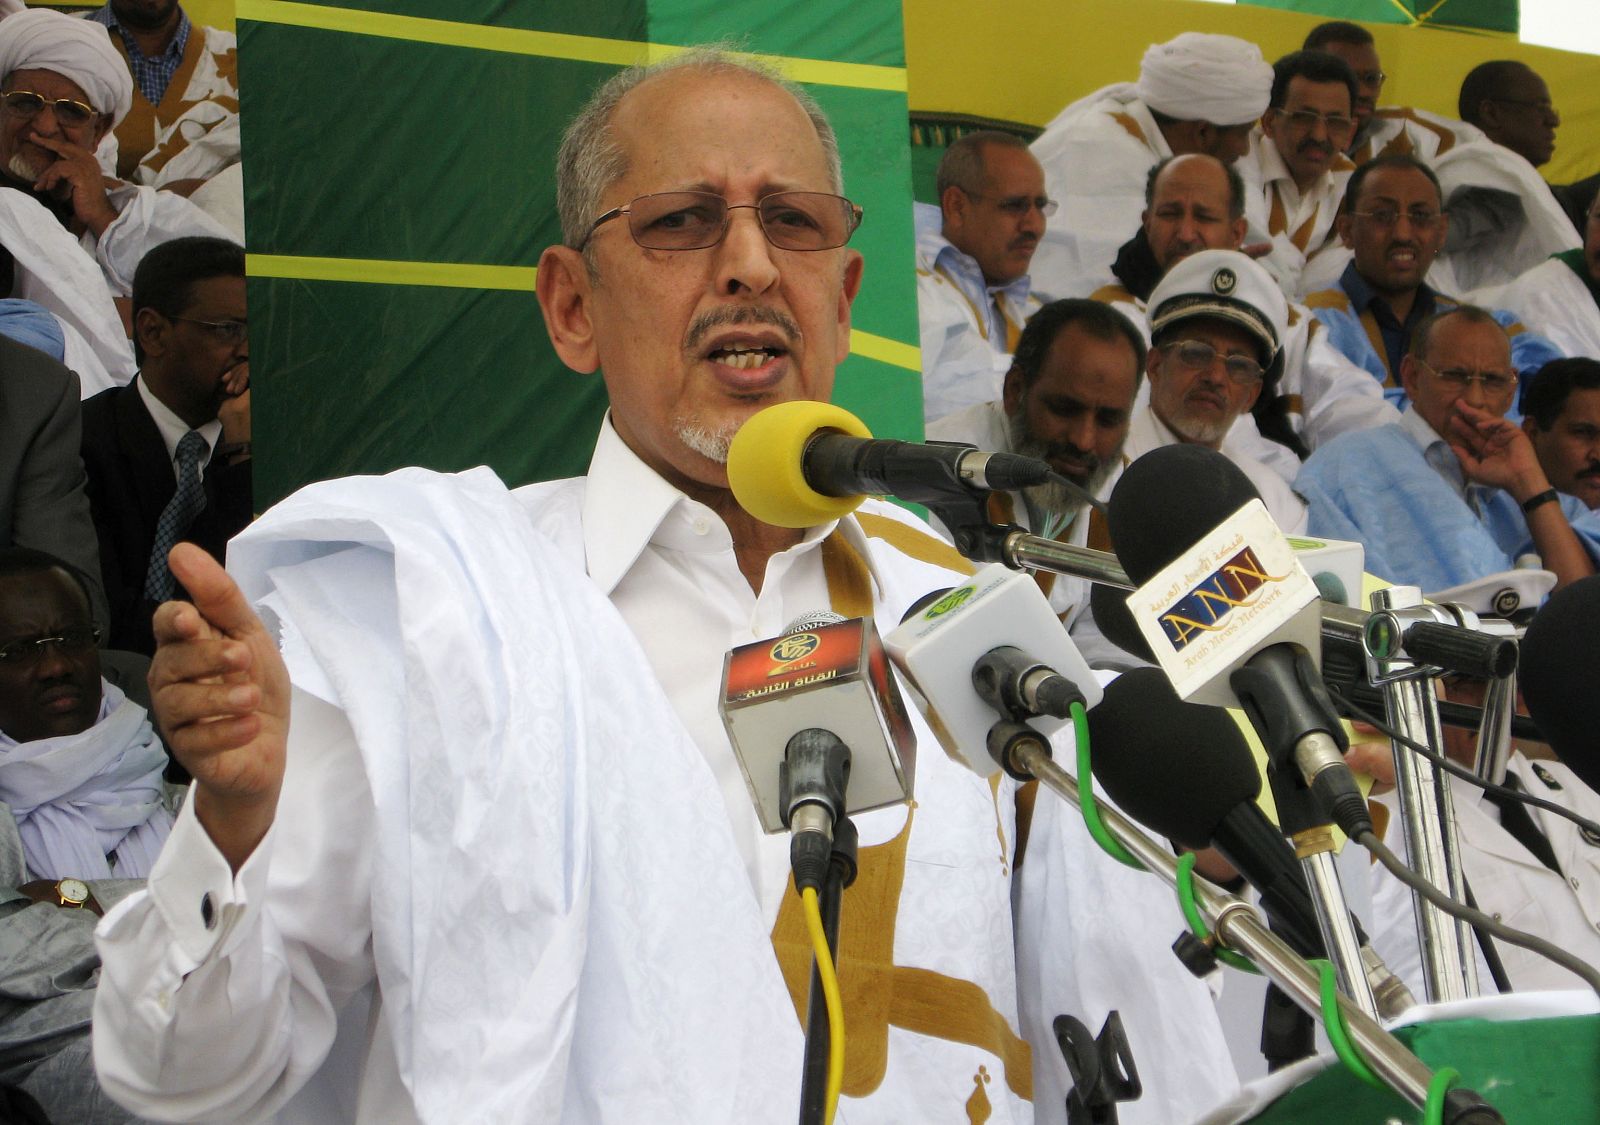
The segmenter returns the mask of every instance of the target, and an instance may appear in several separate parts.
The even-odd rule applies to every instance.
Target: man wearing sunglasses
[[[100,914],[147,878],[173,820],[162,777],[168,758],[143,708],[103,675],[87,591],[61,560],[43,552],[16,547],[0,549],[0,1082],[13,1084],[39,1101],[49,1120],[114,1125],[131,1119],[100,1090],[93,1076],[89,1031],[98,963],[92,936]]]
[[[149,253],[135,274],[133,296],[135,344],[141,368],[131,384],[99,393],[84,402],[82,455],[88,476],[88,493],[99,544],[101,572],[111,606],[110,646],[147,654],[155,650],[149,622],[156,605],[178,594],[165,563],[165,553],[179,538],[198,543],[220,561],[226,543],[248,523],[252,515],[248,322],[245,307],[244,255],[241,247],[222,239],[186,238],[164,243]]]
[[[1354,106],[1358,91],[1355,75],[1343,60],[1321,51],[1296,51],[1276,61],[1270,103],[1252,140],[1251,153],[1240,162],[1240,172],[1248,188],[1246,214],[1250,227],[1249,241],[1269,240],[1273,249],[1260,259],[1291,299],[1302,294],[1302,275],[1308,264],[1331,241],[1336,214],[1346,181],[1354,166],[1343,153],[1355,134]]]
[[[1025,322],[1042,303],[1033,293],[1028,269],[1055,203],[1045,195],[1044,172],[1023,141],[1012,135],[988,129],[961,137],[945,151],[936,178],[940,204],[937,230],[923,218],[919,204],[917,248],[918,306],[921,334],[925,420],[931,422],[966,407],[994,401]]]
[[[1336,286],[1307,295],[1306,302],[1327,330],[1335,347],[1378,380],[1397,409],[1404,406],[1407,398],[1398,374],[1416,327],[1438,311],[1460,303],[1453,297],[1436,291],[1425,278],[1445,243],[1450,217],[1443,211],[1439,182],[1432,170],[1412,155],[1394,154],[1374,159],[1356,170],[1349,181],[1336,230],[1352,256]],[[1510,312],[1495,310],[1493,315],[1510,336],[1513,366],[1524,378],[1563,354],[1553,342],[1523,326]]]
[[[723,55],[691,54],[611,78],[570,125],[556,162],[563,242],[541,255],[536,287],[550,341],[568,367],[602,374],[611,404],[586,477],[508,492],[486,472],[328,482],[276,508],[229,546],[229,564],[285,636],[289,670],[237,587],[200,551],[175,550],[171,562],[196,602],[160,608],[154,686],[163,723],[198,780],[149,895],[107,918],[96,1039],[101,1077],[133,1106],[224,1120],[275,1113],[315,1071],[338,1083],[347,1120],[396,1123],[425,1119],[744,1122],[794,1117],[809,949],[782,836],[763,835],[717,710],[724,654],[824,608],[893,623],[916,597],[961,580],[959,558],[917,520],[885,503],[806,531],[760,524],[732,499],[725,462],[733,433],[767,404],[829,397],[848,339],[863,257],[846,244],[861,214],[844,196],[833,131],[812,100]],[[957,767],[921,728],[915,804],[858,815],[860,875],[844,927],[845,1111],[852,1120],[1031,1122],[1035,1074],[1028,1039],[1060,1054],[1046,1025],[1023,1031],[1012,925],[1013,789]],[[1179,1078],[1155,1061],[1145,1084],[1148,1121],[1174,1120],[1233,1084],[1208,991],[1171,961],[1176,909],[1163,886],[1091,855],[1053,810],[1036,814],[1027,863],[1076,862],[1088,899],[1076,925],[1030,932],[1080,989],[1071,1009],[1098,1028],[1108,997],[1139,1044],[1169,1043]],[[1105,911],[1146,922],[1132,934],[1106,928]],[[1081,926],[1116,954],[1091,956]]]
[[[1135,405],[1123,454],[1129,462],[1156,448],[1177,443],[1196,444],[1224,454],[1249,476],[1278,525],[1291,535],[1305,531],[1305,508],[1282,475],[1250,455],[1243,443],[1229,438],[1235,422],[1250,411],[1268,381],[1275,382],[1281,370],[1281,341],[1286,333],[1287,305],[1271,276],[1244,254],[1230,250],[1205,250],[1181,259],[1151,293],[1149,323],[1153,342],[1147,357],[1148,399]]]
[[[0,184],[28,194],[74,235],[98,263],[114,297],[127,296],[138,261],[153,245],[184,234],[224,236],[228,233],[184,197],[106,178],[95,152],[105,137],[130,110],[133,79],[102,25],[37,8],[0,20]]]
[[[1435,314],[1418,326],[1401,366],[1401,382],[1410,400],[1400,424],[1346,435],[1313,454],[1294,484],[1309,505],[1311,534],[1363,542],[1368,571],[1395,582],[1418,586],[1426,593],[1446,590],[1514,568],[1532,554],[1557,577],[1557,590],[1594,572],[1600,552],[1600,515],[1553,488],[1524,429],[1505,417],[1519,387],[1506,332],[1488,310],[1463,304]]]

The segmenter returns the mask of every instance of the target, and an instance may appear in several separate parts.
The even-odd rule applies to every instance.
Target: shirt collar
[[[1022,309],[1025,305],[1031,292],[1031,276],[1026,273],[1006,284],[996,285],[988,283],[977,260],[954,245],[938,231],[927,231],[920,238],[923,250],[935,269],[966,280],[989,295],[1003,294],[1015,308]]]
[[[1466,478],[1463,467],[1446,440],[1434,430],[1416,410],[1413,403],[1408,403],[1401,414],[1401,427],[1420,449],[1426,462],[1450,484],[1460,496],[1467,499],[1470,483]]]
[[[582,517],[587,572],[594,583],[608,598],[650,544],[689,554],[721,554],[733,552],[731,537],[720,516],[709,507],[687,496],[643,462],[616,432],[609,410],[602,424],[586,479]],[[864,532],[852,516],[808,529],[789,553],[813,550],[836,529],[867,566],[877,597],[885,589],[874,565]]]
[[[1379,302],[1386,311],[1390,311],[1387,303],[1359,272],[1353,258],[1340,277],[1339,286],[1351,300],[1352,306],[1359,312],[1367,310],[1375,302]],[[1436,293],[1424,282],[1418,287],[1409,320],[1418,320],[1432,313],[1436,300]]]
[[[162,438],[169,459],[175,459],[178,443],[191,428],[152,392],[142,378],[136,378],[134,382],[143,403]],[[221,421],[213,419],[194,428],[206,442],[207,448],[206,456],[202,461],[202,465],[207,464],[221,434]]]
[[[157,58],[167,56],[180,57],[185,50],[192,26],[190,18],[180,5],[179,10],[180,18],[172,38],[159,56],[144,56],[131,36],[120,24],[109,3],[104,6],[89,17],[110,29],[115,29],[121,34],[130,54],[137,54],[141,57]]]

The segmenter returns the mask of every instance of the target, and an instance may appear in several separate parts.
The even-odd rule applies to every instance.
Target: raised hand
[[[235,871],[243,864],[272,824],[283,776],[289,720],[289,679],[275,643],[232,579],[204,550],[183,542],[168,555],[171,571],[193,598],[193,603],[166,602],[157,609],[153,624],[158,647],[148,676],[155,717],[172,751],[196,781],[195,815]]]
[[[35,190],[70,202],[76,218],[98,238],[118,215],[108,199],[105,177],[92,150],[63,139],[33,134],[28,138],[32,143],[55,154],[57,159],[40,174],[34,185]]]

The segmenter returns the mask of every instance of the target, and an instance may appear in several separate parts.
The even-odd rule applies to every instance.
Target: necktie
[[[151,600],[162,601],[170,599],[175,592],[175,581],[167,564],[167,555],[188,529],[197,515],[204,509],[206,502],[199,471],[201,461],[207,450],[207,442],[198,432],[190,430],[180,440],[177,447],[177,480],[175,492],[157,522],[145,587],[145,596]]]
[[[1548,839],[1538,827],[1526,806],[1516,800],[1493,793],[1485,793],[1485,799],[1500,810],[1502,827],[1545,866],[1559,875],[1561,869]],[[1508,789],[1518,790],[1522,788],[1517,777],[1509,772],[1502,784]]]

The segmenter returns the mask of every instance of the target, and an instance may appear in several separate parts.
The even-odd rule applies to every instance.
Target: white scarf
[[[19,743],[0,732],[0,798],[10,807],[17,824],[29,872],[36,878],[137,878],[147,876],[173,821],[163,802],[162,773],[168,759],[142,707],[127,699],[118,688],[102,679],[102,703],[96,723],[81,733]],[[107,857],[115,858],[115,871]]]

